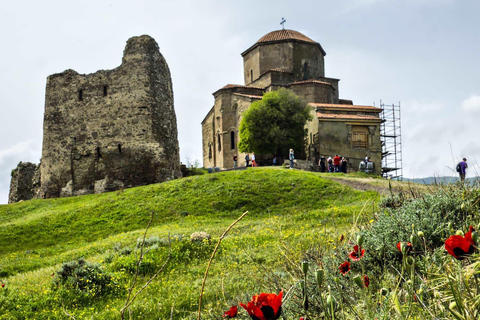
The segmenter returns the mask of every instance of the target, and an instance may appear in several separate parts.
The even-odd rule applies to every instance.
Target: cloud
[[[450,6],[455,4],[459,0],[405,0],[404,3],[405,5],[420,6]],[[370,7],[376,5],[391,4],[392,2],[388,0],[354,0],[351,4],[347,5],[346,12],[366,7]]]
[[[480,112],[480,96],[474,95],[469,98],[464,100],[462,104],[462,109],[467,112],[471,113],[475,113]]]

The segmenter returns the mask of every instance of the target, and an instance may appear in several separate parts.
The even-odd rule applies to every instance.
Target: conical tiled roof
[[[312,43],[316,44],[318,42],[314,41],[298,31],[286,29],[281,29],[283,30],[279,30],[273,31],[265,35],[259,39],[256,43],[260,43],[276,41],[295,40],[299,41]]]
[[[260,38],[255,44],[241,54],[243,56],[256,47],[260,45],[264,45],[276,43],[281,42],[289,42],[287,41],[300,42],[315,45],[319,47],[323,54],[323,55],[327,55],[319,43],[311,39],[298,31],[286,29],[282,29],[280,30],[276,30],[269,33]]]

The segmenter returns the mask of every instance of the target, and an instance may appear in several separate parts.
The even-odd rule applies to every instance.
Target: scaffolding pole
[[[382,177],[401,181],[403,179],[402,164],[402,154],[401,131],[401,115],[400,102],[397,106],[393,104],[389,105],[385,104],[380,101],[380,106],[382,110],[381,115],[382,122],[381,127],[382,158]]]

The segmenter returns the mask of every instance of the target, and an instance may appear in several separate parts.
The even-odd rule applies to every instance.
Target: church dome
[[[283,29],[279,30],[273,31],[267,34],[262,37],[256,42],[257,44],[262,43],[268,42],[287,41],[292,40],[316,44],[318,43],[314,41],[298,31],[286,29]]]
[[[327,55],[319,43],[311,39],[298,31],[286,29],[282,29],[280,30],[276,30],[268,33],[262,37],[252,46],[242,53],[242,56],[244,56],[250,51],[259,46],[264,45],[272,44],[282,42],[298,42],[318,46],[321,51],[323,55]]]

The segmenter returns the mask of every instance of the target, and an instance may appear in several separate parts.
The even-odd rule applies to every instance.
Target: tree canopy
[[[300,151],[304,150],[304,141],[307,131],[305,127],[306,122],[311,119],[309,106],[302,99],[289,90],[283,89],[270,92],[264,95],[262,100],[256,101],[244,112],[239,129],[239,150],[242,152],[254,152],[260,154],[271,154],[278,155],[282,157],[287,155],[290,148]]]

